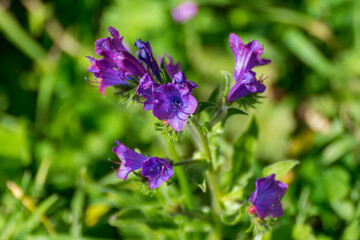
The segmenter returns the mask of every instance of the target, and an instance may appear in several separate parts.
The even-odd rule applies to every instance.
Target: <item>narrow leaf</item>
[[[206,192],[206,186],[204,174],[207,169],[208,169],[209,165],[207,161],[203,160],[198,160],[197,162],[192,164],[185,168],[185,170],[189,178],[201,188],[203,192]]]
[[[208,108],[212,108],[217,107],[217,104],[210,102],[198,102],[198,106],[194,114],[195,115],[199,114],[200,113],[206,109]]]
[[[298,164],[301,163],[297,160],[288,160],[284,161],[272,164],[265,168],[264,167],[263,174],[264,176],[268,176],[274,173],[276,175],[276,179],[279,179],[285,174]]]

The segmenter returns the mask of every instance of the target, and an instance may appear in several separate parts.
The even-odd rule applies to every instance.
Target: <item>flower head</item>
[[[148,179],[149,187],[152,189],[159,187],[164,181],[168,181],[174,173],[172,169],[172,165],[170,165],[167,159],[160,158],[154,157],[147,157],[135,152],[116,140],[117,146],[113,147],[113,151],[118,157],[122,161],[116,164],[120,164],[120,167],[117,172],[117,177],[126,180],[129,173],[136,170],[141,169],[142,176]]]
[[[248,200],[253,203],[253,205],[258,216],[263,219],[267,216],[272,217],[280,217],[283,215],[283,211],[281,203],[281,200],[285,194],[288,188],[287,184],[281,182],[275,179],[275,174],[273,174],[264,178],[260,178],[256,180],[256,190],[252,194]]]
[[[179,23],[183,23],[195,17],[198,11],[198,7],[196,3],[191,1],[187,1],[182,3],[177,6],[172,10],[171,14],[174,20]]]
[[[92,83],[98,84],[97,87],[100,87],[99,92],[105,94],[105,89],[110,86],[119,85],[129,85],[128,81],[132,81],[131,76],[139,77],[143,76],[146,72],[145,68],[142,65],[136,58],[129,53],[122,43],[123,37],[119,35],[118,31],[114,28],[110,27],[108,29],[111,34],[112,38],[108,37],[99,39],[95,42],[95,53],[102,56],[104,58],[98,60],[90,57],[86,57],[90,60],[91,65],[88,69],[89,72],[93,73],[95,77],[95,81],[89,81]]]
[[[260,80],[256,79],[256,73],[252,71],[253,68],[260,65],[265,65],[270,63],[271,61],[267,59],[261,59],[260,56],[264,51],[258,41],[254,40],[247,44],[245,44],[241,41],[240,37],[232,33],[229,39],[229,44],[234,54],[235,58],[235,67],[233,76],[237,83],[232,87],[227,97],[227,101],[231,103],[237,99],[248,95],[254,93],[260,93],[264,92],[266,88],[263,84],[261,78]]]
[[[142,166],[141,173],[144,177],[148,178],[149,186],[152,189],[159,187],[164,181],[168,181],[170,179],[174,172],[173,173],[172,167],[166,159],[159,158],[155,157],[151,157],[144,161]]]
[[[161,120],[166,121],[173,129],[177,131],[181,131],[184,127],[187,120],[190,114],[194,113],[197,107],[197,102],[195,98],[190,94],[189,90],[185,91],[181,91],[175,84],[171,83],[167,83],[155,89],[153,97],[154,98],[153,105],[153,112],[154,116]]]

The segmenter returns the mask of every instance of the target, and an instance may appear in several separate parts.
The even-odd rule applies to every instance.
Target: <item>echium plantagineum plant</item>
[[[250,122],[248,129],[234,144],[232,159],[226,159],[222,154],[220,135],[224,133],[224,124],[231,115],[247,115],[248,106],[254,108],[266,88],[261,77],[257,77],[253,69],[258,66],[269,64],[271,60],[260,58],[264,51],[259,42],[254,40],[245,45],[237,34],[230,34],[229,45],[235,57],[235,66],[233,74],[223,72],[226,80],[223,94],[219,98],[219,88],[215,89],[207,101],[198,101],[192,94],[199,85],[187,79],[179,63],[175,63],[171,57],[167,56],[155,58],[150,44],[139,39],[135,41],[136,54],[132,54],[123,44],[123,38],[116,29],[109,27],[111,37],[101,38],[95,42],[95,52],[101,59],[87,57],[92,65],[87,69],[95,76],[95,80],[87,80],[91,85],[99,88],[99,92],[105,95],[106,88],[114,86],[122,100],[141,103],[144,111],[150,111],[159,121],[155,128],[167,139],[170,156],[146,156],[130,149],[117,140],[113,152],[118,156],[119,162],[112,161],[120,166],[116,169],[116,176],[125,181],[131,173],[144,183],[141,187],[153,189],[179,186],[181,196],[177,203],[183,208],[176,213],[167,213],[174,215],[182,214],[186,217],[199,218],[198,221],[206,222],[213,227],[194,237],[209,234],[211,239],[220,239],[225,238],[224,225],[239,226],[239,222],[250,218],[252,223],[248,231],[258,235],[269,229],[274,222],[273,219],[283,216],[283,208],[281,202],[288,188],[287,184],[278,180],[284,173],[292,168],[297,163],[292,161],[283,162],[267,167],[264,171],[265,177],[257,179],[254,193],[244,191],[254,175],[255,157],[254,148],[248,149],[248,145],[253,143],[257,136],[257,125],[254,117]],[[185,131],[191,136],[198,149],[191,159],[182,159],[176,150],[175,144]],[[211,196],[210,211],[204,211],[203,201],[199,201],[193,190],[197,185],[205,192],[208,188]],[[227,162],[228,169],[220,167]]]

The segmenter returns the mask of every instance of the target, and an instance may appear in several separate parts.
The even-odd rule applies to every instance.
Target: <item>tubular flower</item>
[[[168,181],[174,173],[172,167],[169,163],[167,159],[165,159],[154,157],[147,157],[135,152],[116,140],[117,145],[112,150],[119,158],[121,162],[114,162],[121,165],[117,172],[117,177],[126,180],[129,173],[136,170],[141,169],[141,175],[148,179],[149,187],[152,189],[159,187],[164,181]]]
[[[150,69],[153,75],[155,75],[157,79],[161,81],[160,69],[153,55],[151,47],[148,41],[144,42],[139,39],[135,42],[135,46],[138,48],[137,55],[138,59],[146,64]]]
[[[253,68],[260,65],[265,65],[270,63],[271,61],[267,59],[261,59],[260,56],[264,51],[258,41],[254,40],[247,44],[245,44],[242,42],[240,37],[232,33],[229,39],[229,45],[233,52],[235,57],[235,64],[233,83],[235,79],[236,81],[235,85],[231,89],[227,97],[227,101],[231,103],[235,100],[253,93],[260,93],[264,92],[266,88],[263,84],[261,79],[256,79],[256,73],[252,71]]]
[[[159,187],[164,181],[168,181],[170,179],[174,172],[173,173],[172,167],[166,159],[159,158],[155,157],[151,157],[144,161],[142,166],[141,173],[144,177],[148,178],[149,186],[152,189]]]
[[[139,61],[133,56],[129,53],[122,43],[123,37],[119,35],[118,31],[114,27],[109,27],[108,30],[112,37],[110,37],[99,39],[95,42],[95,53],[99,55],[103,56],[103,58],[97,60],[91,57],[87,57],[90,61],[91,65],[87,70],[95,75],[95,80],[89,82],[93,83],[98,84],[97,87],[99,87],[99,92],[105,94],[105,89],[110,86],[119,85],[129,85],[128,81],[131,80],[131,76],[141,77],[146,73],[145,69]]]
[[[275,174],[273,174],[264,178],[260,178],[256,180],[256,190],[252,194],[248,200],[252,203],[258,216],[262,219],[267,216],[272,217],[280,217],[283,215],[283,211],[281,203],[281,200],[285,194],[288,188],[288,185],[277,180],[275,180]]]
[[[177,88],[175,84],[171,83],[166,84],[162,85],[156,89],[153,94],[154,99],[153,104],[153,115],[159,119],[167,122],[174,130],[178,131],[182,131],[190,114],[194,113],[197,107],[197,102],[195,98],[190,94],[189,90],[185,91],[182,91]]]
[[[173,79],[175,74],[179,72],[181,70],[181,66],[179,62],[178,61],[175,65],[173,62],[173,59],[169,56],[165,54],[163,55],[165,56],[162,60],[162,58],[158,56],[159,64],[161,66],[163,60],[163,63],[165,67],[165,69],[171,79]],[[168,64],[165,59],[166,57],[169,61],[169,63]]]

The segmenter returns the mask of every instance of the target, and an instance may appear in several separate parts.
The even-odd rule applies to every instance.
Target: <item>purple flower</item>
[[[178,131],[182,131],[188,118],[190,114],[194,113],[197,107],[197,102],[195,98],[191,94],[188,90],[185,94],[185,92],[178,89],[175,84],[171,83],[167,83],[155,89],[153,97],[154,97],[153,106],[153,115],[159,119],[167,122],[174,130]]]
[[[180,91],[183,94],[185,94],[190,93],[191,95],[193,89],[199,87],[194,82],[188,81],[186,77],[182,71],[179,71],[178,73],[174,75],[172,82]]]
[[[196,3],[194,2],[189,1],[181,3],[172,10],[171,14],[174,20],[179,23],[183,23],[195,17],[198,11],[198,7]]]
[[[145,68],[142,65],[135,57],[131,55],[123,45],[122,42],[123,37],[119,35],[118,31],[110,26],[108,29],[111,34],[112,38],[108,37],[106,38],[98,39],[95,43],[95,53],[99,55],[103,56],[103,58],[98,60],[90,57],[86,57],[91,61],[91,65],[87,70],[95,75],[95,80],[88,82],[98,84],[100,84],[95,87],[100,87],[99,91],[105,95],[105,89],[110,86],[119,85],[129,85],[128,81],[131,81],[131,76],[139,77],[143,76],[146,72]]]
[[[126,180],[129,173],[136,170],[141,169],[141,175],[148,179],[149,187],[152,189],[159,187],[164,181],[168,181],[174,173],[172,167],[169,163],[167,159],[158,158],[156,157],[147,157],[137,153],[128,148],[120,142],[116,141],[117,145],[112,150],[119,158],[122,162],[114,162],[121,165],[117,172],[117,177]]]
[[[235,67],[233,76],[237,83],[232,87],[227,97],[227,101],[231,103],[237,99],[248,95],[254,93],[260,93],[264,92],[266,88],[263,84],[261,79],[257,80],[256,77],[256,73],[252,71],[253,68],[260,65],[265,65],[270,63],[271,61],[267,59],[261,59],[260,56],[264,51],[258,41],[254,40],[247,44],[243,44],[239,36],[232,33],[229,39],[229,44],[234,54],[235,58]]]
[[[139,85],[136,91],[137,94],[141,96],[144,100],[144,108],[143,106],[144,111],[149,110],[153,108],[153,90],[161,85],[154,81],[148,73],[146,73],[140,80]]]
[[[117,173],[117,177],[126,180],[129,173],[136,170],[141,168],[144,161],[147,160],[147,157],[135,152],[127,147],[121,143],[117,141],[114,141],[118,144],[112,150],[119,158],[121,160],[120,167]]]
[[[141,173],[144,177],[148,178],[149,186],[152,189],[159,187],[164,181],[168,181],[174,173],[171,166],[166,159],[159,158],[155,157],[151,157],[144,161],[142,165]]]
[[[281,200],[285,194],[288,188],[287,184],[281,182],[275,179],[275,174],[273,174],[264,178],[260,178],[256,180],[256,190],[252,194],[248,200],[253,203],[253,205],[258,216],[262,219],[267,216],[272,217],[280,217],[283,215],[283,211],[281,203]]]
[[[165,54],[163,55],[166,56],[162,59],[158,55],[159,64],[161,67],[162,61],[164,61],[164,65],[167,72],[170,78],[173,79],[175,74],[179,72],[181,69],[180,63],[178,61],[175,65],[173,62],[173,59],[169,56]],[[168,65],[165,60],[166,57],[169,61]]]
[[[161,81],[160,69],[153,55],[151,47],[148,41],[144,42],[143,42],[139,39],[135,42],[135,46],[138,48],[137,55],[138,59],[146,64],[150,69],[153,75],[155,75],[157,79]]]

